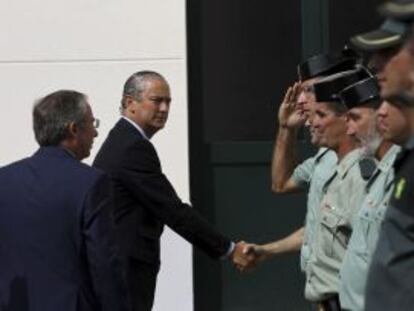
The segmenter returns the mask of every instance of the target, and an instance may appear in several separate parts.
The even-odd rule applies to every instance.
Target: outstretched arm
[[[266,258],[270,258],[279,255],[299,251],[302,245],[303,241],[304,231],[304,227],[300,228],[286,237],[276,241],[267,244],[259,245],[251,245],[255,253]]]
[[[278,255],[290,253],[294,252],[299,251],[302,245],[303,241],[304,231],[304,227],[300,228],[288,236],[270,243],[261,245],[255,244],[247,244],[244,248],[244,253],[251,256],[252,261],[244,267],[238,269],[241,271],[245,271],[255,267],[261,262],[269,259]]]

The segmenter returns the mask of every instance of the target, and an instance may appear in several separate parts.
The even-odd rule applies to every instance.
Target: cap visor
[[[389,1],[378,7],[378,10],[380,14],[386,17],[391,18],[402,21],[413,21],[414,19],[414,4],[413,2],[403,3],[396,3],[392,1]]]
[[[402,36],[399,34],[392,33],[388,31],[381,29],[377,29],[377,30],[354,36],[350,40],[351,44],[359,50],[364,51],[374,51],[392,47],[397,46],[402,43]]]

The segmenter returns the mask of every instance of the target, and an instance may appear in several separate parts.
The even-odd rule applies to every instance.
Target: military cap
[[[402,21],[410,22],[414,21],[414,0],[394,0],[392,1],[388,1],[379,6],[378,10],[383,16],[396,19]]]
[[[339,97],[343,104],[349,109],[363,105],[369,102],[375,102],[377,109],[380,104],[380,90],[377,79],[374,77],[370,77],[349,86],[345,88],[339,93]]]
[[[326,53],[317,55],[310,58],[303,62],[298,65],[298,75],[301,81],[307,80],[313,78],[324,75],[324,76],[331,75],[338,72],[354,69],[356,65],[360,62],[360,58],[358,54],[354,51],[346,47],[343,51],[339,52]]]
[[[386,101],[392,105],[400,108],[405,107],[414,108],[414,96],[405,92],[402,92],[402,93],[390,96],[390,97],[385,98]]]
[[[341,99],[339,97],[339,93],[345,88],[362,80],[363,80],[373,76],[367,69],[363,67],[359,67],[358,69],[342,72],[335,74],[323,79],[319,82],[314,84],[313,86],[316,102],[341,102]]]
[[[402,44],[405,36],[408,30],[408,24],[400,21],[388,18],[383,23],[379,28],[374,30],[356,35],[350,38],[351,44],[357,49],[366,52],[371,52],[380,50],[388,48],[396,47]]]

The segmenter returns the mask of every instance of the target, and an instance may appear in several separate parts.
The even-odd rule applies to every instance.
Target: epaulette
[[[359,166],[361,175],[364,180],[368,181],[376,169],[377,166],[375,160],[371,158],[364,158],[359,161]]]
[[[317,156],[315,160],[316,163],[319,163],[322,158],[330,151],[327,147],[324,151],[317,155]]]

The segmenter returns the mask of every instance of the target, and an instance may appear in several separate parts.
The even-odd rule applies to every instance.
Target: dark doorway
[[[270,164],[277,121],[277,110],[285,90],[296,78],[296,65],[304,58],[331,48],[342,47],[354,32],[369,30],[379,24],[380,19],[375,19],[375,2],[351,0],[341,4],[327,0],[280,1],[220,0],[187,0],[188,67],[190,150],[190,179],[191,199],[194,206],[223,232],[235,240],[242,239],[258,243],[268,242],[285,236],[302,225],[306,212],[305,194],[280,196],[270,192]],[[250,275],[239,275],[228,262],[214,262],[195,249],[194,256],[194,290],[196,311],[237,311],[306,310],[309,306],[303,297],[304,277],[300,271],[298,255],[283,256],[265,264]],[[303,157],[309,156],[313,150],[305,139],[299,143]],[[363,15],[370,11],[369,19]]]

